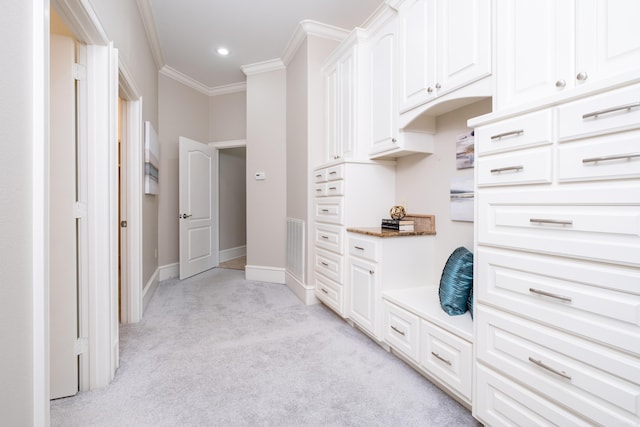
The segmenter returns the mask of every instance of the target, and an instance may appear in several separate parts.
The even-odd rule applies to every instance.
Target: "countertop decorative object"
[[[406,220],[414,220],[414,231],[400,231],[385,229],[380,228],[382,227],[350,227],[346,230],[350,232],[385,238],[388,237],[413,236],[436,235],[435,224],[435,215],[407,214],[404,218]]]

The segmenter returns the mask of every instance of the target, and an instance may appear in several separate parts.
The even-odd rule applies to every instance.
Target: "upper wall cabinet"
[[[329,161],[358,159],[366,154],[366,144],[368,137],[368,130],[364,121],[368,96],[366,88],[367,56],[363,30],[355,29],[330,57],[324,69],[325,81],[325,160]]]
[[[491,74],[491,0],[406,0],[400,5],[398,14],[399,22],[400,101],[400,114],[442,96]]]
[[[498,110],[553,95],[583,85],[587,85],[600,80],[640,68],[640,2],[633,0],[608,1],[603,0],[500,0],[496,2],[496,94],[495,105]]]

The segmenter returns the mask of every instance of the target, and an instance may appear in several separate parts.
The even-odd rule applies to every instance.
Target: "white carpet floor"
[[[243,271],[217,268],[183,281],[170,280],[160,283],[140,324],[122,325],[120,332],[120,367],[112,384],[106,388],[51,402],[51,426],[382,426],[477,426],[476,422],[467,410],[393,355],[384,350],[322,305],[304,306],[284,285],[245,281]]]

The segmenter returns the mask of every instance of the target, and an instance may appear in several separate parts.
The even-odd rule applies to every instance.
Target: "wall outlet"
[[[256,172],[255,175],[255,179],[258,180],[264,180],[266,179],[266,175],[265,172]]]

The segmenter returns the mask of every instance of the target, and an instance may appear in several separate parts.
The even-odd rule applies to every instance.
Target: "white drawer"
[[[632,265],[640,265],[640,186],[623,187],[579,188],[571,190],[547,191],[521,191],[508,193],[485,192],[478,195],[478,223],[483,224],[478,230],[478,243],[522,249]],[[538,199],[545,201],[537,204]]]
[[[579,263],[564,259],[479,247],[476,252],[477,282],[483,285],[476,287],[475,302],[493,305],[514,313],[622,350],[640,355],[640,269],[610,265],[611,264]]]
[[[418,340],[419,318],[411,313],[385,300],[383,302],[383,338],[393,347],[404,354],[417,363],[418,361],[418,353],[419,349]]]
[[[344,233],[341,227],[321,223],[315,225],[315,245],[322,248],[341,254],[343,253],[343,237]]]
[[[331,181],[325,184],[326,186],[326,195],[329,196],[339,196],[344,195],[344,181],[340,180],[341,181]]]
[[[471,401],[473,351],[472,344],[453,335],[430,322],[421,319],[420,328],[420,366],[459,393],[467,400]]]
[[[549,144],[552,144],[552,115],[551,110],[546,110],[537,112],[479,127],[475,130],[475,134],[477,143],[477,151],[479,155],[497,152]]]
[[[497,367],[504,373],[551,400],[570,408],[575,408],[583,416],[601,425],[610,426],[626,425],[640,421],[640,371],[637,358],[612,351],[589,342],[525,320],[520,318],[493,310],[480,305],[477,311],[477,335],[486,338],[478,341],[476,355],[478,359]]]
[[[370,240],[355,238],[349,238],[349,254],[373,261],[378,261],[377,246],[376,242]]]
[[[343,260],[342,256],[316,248],[315,263],[315,267],[316,271],[339,283],[343,283]]]
[[[343,287],[327,278],[317,274],[315,276],[316,283],[315,284],[315,291],[316,297],[339,314],[344,317],[345,309]]]
[[[320,169],[315,171],[314,172],[314,182],[317,183],[326,182],[327,180],[327,169]]]
[[[315,220],[319,222],[326,222],[336,224],[343,224],[344,220],[344,201],[342,197],[334,198],[318,198],[314,200],[315,210]]]
[[[344,179],[345,172],[344,164],[340,164],[340,165],[333,166],[326,169],[326,177],[328,181],[332,181]]]
[[[596,95],[557,107],[558,139],[562,141],[608,133],[640,128],[640,83],[602,94]]]
[[[327,196],[327,183],[316,183],[314,186],[314,196],[317,197],[322,197]]]
[[[558,175],[559,181],[584,181],[608,179],[627,179],[640,177],[640,132],[635,131],[595,138],[573,143],[561,144],[558,150]]]
[[[476,378],[474,398],[474,416],[486,425],[497,427],[530,426],[592,427],[592,424],[582,419],[535,393],[502,376],[481,364],[476,364]]]
[[[543,147],[534,149],[519,151],[515,153],[507,153],[478,158],[477,161],[477,181],[478,186],[491,186],[523,184],[551,183],[552,179],[552,155],[550,147]]]

